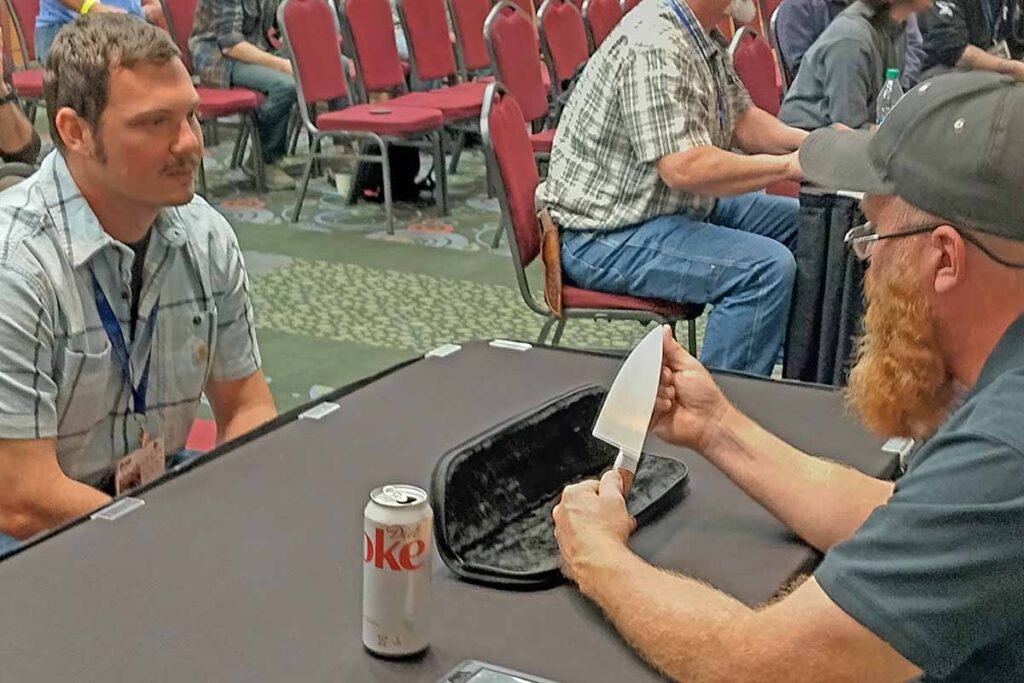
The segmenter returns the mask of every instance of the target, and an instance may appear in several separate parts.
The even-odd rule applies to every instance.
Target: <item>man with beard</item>
[[[204,152],[197,115],[198,97],[175,45],[164,32],[122,13],[80,17],[58,34],[47,59],[44,88],[51,135],[57,150],[46,158],[35,176],[0,195],[0,458],[0,531],[20,540],[104,506],[112,494],[160,474],[166,457],[183,449],[203,392],[208,398],[217,422],[219,442],[233,438],[274,417],[276,411],[261,370],[246,273],[235,237],[228,223],[194,192],[194,174]]]
[[[868,427],[883,436],[911,436],[925,441],[895,485],[798,451],[742,415],[721,393],[708,372],[665,334],[665,363],[653,427],[661,439],[697,450],[810,545],[826,555],[813,575],[786,597],[754,610],[697,581],[647,565],[625,546],[634,525],[626,512],[617,473],[567,488],[554,514],[564,569],[641,654],[670,677],[688,681],[901,681],[916,677],[954,681],[1024,680],[1024,419],[1024,226],[1017,197],[1024,184],[1024,85],[1005,75],[959,74],[938,78],[909,92],[875,134],[820,130],[810,135],[800,154],[806,176],[818,185],[868,192],[863,209],[871,222],[850,232],[847,241],[860,258],[869,259],[865,329],[851,383],[850,401]]]
[[[546,182],[537,188],[537,202],[548,210],[560,232],[562,269],[568,282],[587,289],[636,297],[712,305],[700,359],[711,367],[770,375],[783,342],[795,274],[794,247],[799,207],[796,199],[767,195],[761,190],[778,181],[801,178],[795,152],[807,133],[787,126],[753,104],[737,75],[720,34],[713,28],[728,16],[747,24],[756,14],[755,0],[655,0],[641,3],[625,17],[589,61],[573,89],[554,138]]]

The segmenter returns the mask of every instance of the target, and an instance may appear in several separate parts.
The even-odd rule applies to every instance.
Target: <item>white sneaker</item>
[[[265,182],[268,190],[274,191],[295,189],[296,185],[296,181],[279,166],[275,165],[265,165],[264,170]]]

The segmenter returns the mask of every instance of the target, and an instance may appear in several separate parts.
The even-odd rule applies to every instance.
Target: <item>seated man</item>
[[[264,93],[266,97],[258,112],[258,129],[265,168],[267,188],[274,190],[295,188],[295,181],[277,164],[286,155],[289,118],[296,103],[296,88],[290,61],[274,53],[267,36],[276,19],[277,2],[249,2],[241,0],[199,0],[192,35],[189,42],[196,70],[202,84],[215,87],[244,87]]]
[[[103,3],[96,0],[40,0],[36,20],[34,44],[37,59],[42,65],[58,31],[65,25],[74,20],[77,15],[89,13],[129,13],[159,26],[165,26],[160,0],[107,0]]]
[[[930,8],[932,0],[856,0],[829,25],[809,50],[794,83],[787,93],[779,114],[781,120],[794,127],[810,130],[841,124],[855,129],[876,124],[877,96],[884,83],[887,69],[897,68],[902,74],[906,60],[906,28],[911,18]]]
[[[1020,0],[936,0],[932,9],[921,17],[921,27],[924,38],[925,55],[923,65],[923,79],[955,70],[982,70],[1005,74],[1024,80],[1024,64],[1019,53],[1012,53],[1008,39],[1017,49],[1021,47],[1019,40],[1015,39],[1015,26],[1019,26],[1021,10]]]
[[[20,165],[34,166],[37,161],[41,145],[41,140],[22,110],[17,96],[3,79],[0,79],[0,161],[9,164],[16,163]],[[0,192],[22,180],[28,175],[19,171],[13,175],[4,172],[4,167],[0,164]],[[4,48],[2,27],[0,27],[0,55]],[[27,167],[23,170],[28,171]]]
[[[1024,425],[1020,418],[1024,381],[1024,223],[1015,189],[1024,186],[1024,84],[996,75],[957,74],[936,79],[909,92],[874,135],[825,129],[814,132],[800,151],[806,176],[820,186],[868,192],[863,208],[871,222],[849,233],[847,241],[859,258],[869,259],[865,332],[850,380],[850,399],[866,425],[878,434],[925,439],[895,486],[792,448],[740,413],[721,393],[709,373],[665,335],[665,363],[653,427],[664,440],[695,449],[806,542],[826,555],[812,577],[777,601],[754,610],[704,584],[646,564],[625,546],[633,524],[625,509],[617,473],[567,488],[554,514],[565,570],[646,659],[674,679],[689,681],[904,681],[922,675],[929,681],[1018,681],[1024,679],[1024,544]]]
[[[743,24],[756,14],[751,0],[661,0],[642,3],[624,17],[619,41],[606,41],[592,57],[574,88],[554,138],[547,181],[538,188],[537,203],[548,208],[561,233],[563,271],[567,279],[578,286],[599,291],[680,302],[713,303],[701,356],[710,366],[769,375],[778,356],[785,332],[795,271],[791,249],[795,241],[798,201],[754,192],[778,181],[801,178],[795,152],[807,133],[786,126],[752,104],[723,45],[708,34],[728,13]],[[751,156],[730,152],[736,146]]]
[[[276,410],[261,371],[246,272],[234,234],[224,218],[193,192],[193,177],[203,152],[196,112],[198,97],[177,49],[165,32],[124,14],[85,15],[60,31],[47,61],[45,101],[55,151],[46,157],[35,176],[0,195],[0,348],[0,532],[22,539],[103,506],[114,491],[140,482],[137,478],[120,479],[119,474],[158,470],[165,465],[161,449],[172,455],[184,447],[203,392],[210,400],[221,442],[237,437],[275,416]]]
[[[792,80],[798,74],[805,54],[837,16],[849,6],[845,0],[783,0],[779,7],[776,31],[784,62]],[[916,13],[906,20],[906,28],[901,48],[905,53],[905,61],[901,71],[901,83],[907,90],[919,81],[923,56],[923,40]]]

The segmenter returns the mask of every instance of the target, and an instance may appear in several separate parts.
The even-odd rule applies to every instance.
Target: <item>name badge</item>
[[[146,440],[142,447],[122,458],[117,463],[115,469],[115,495],[120,495],[124,492],[150,483],[166,472],[164,438]]]

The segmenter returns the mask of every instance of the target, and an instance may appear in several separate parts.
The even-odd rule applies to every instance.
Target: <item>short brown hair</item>
[[[63,107],[71,108],[94,129],[98,130],[100,118],[106,106],[109,93],[109,76],[114,68],[133,68],[140,64],[162,65],[180,56],[180,51],[167,33],[129,14],[115,13],[83,15],[65,26],[58,34],[47,54],[44,78],[44,95],[52,141],[60,151],[64,152],[64,144],[56,128],[56,114]]]

